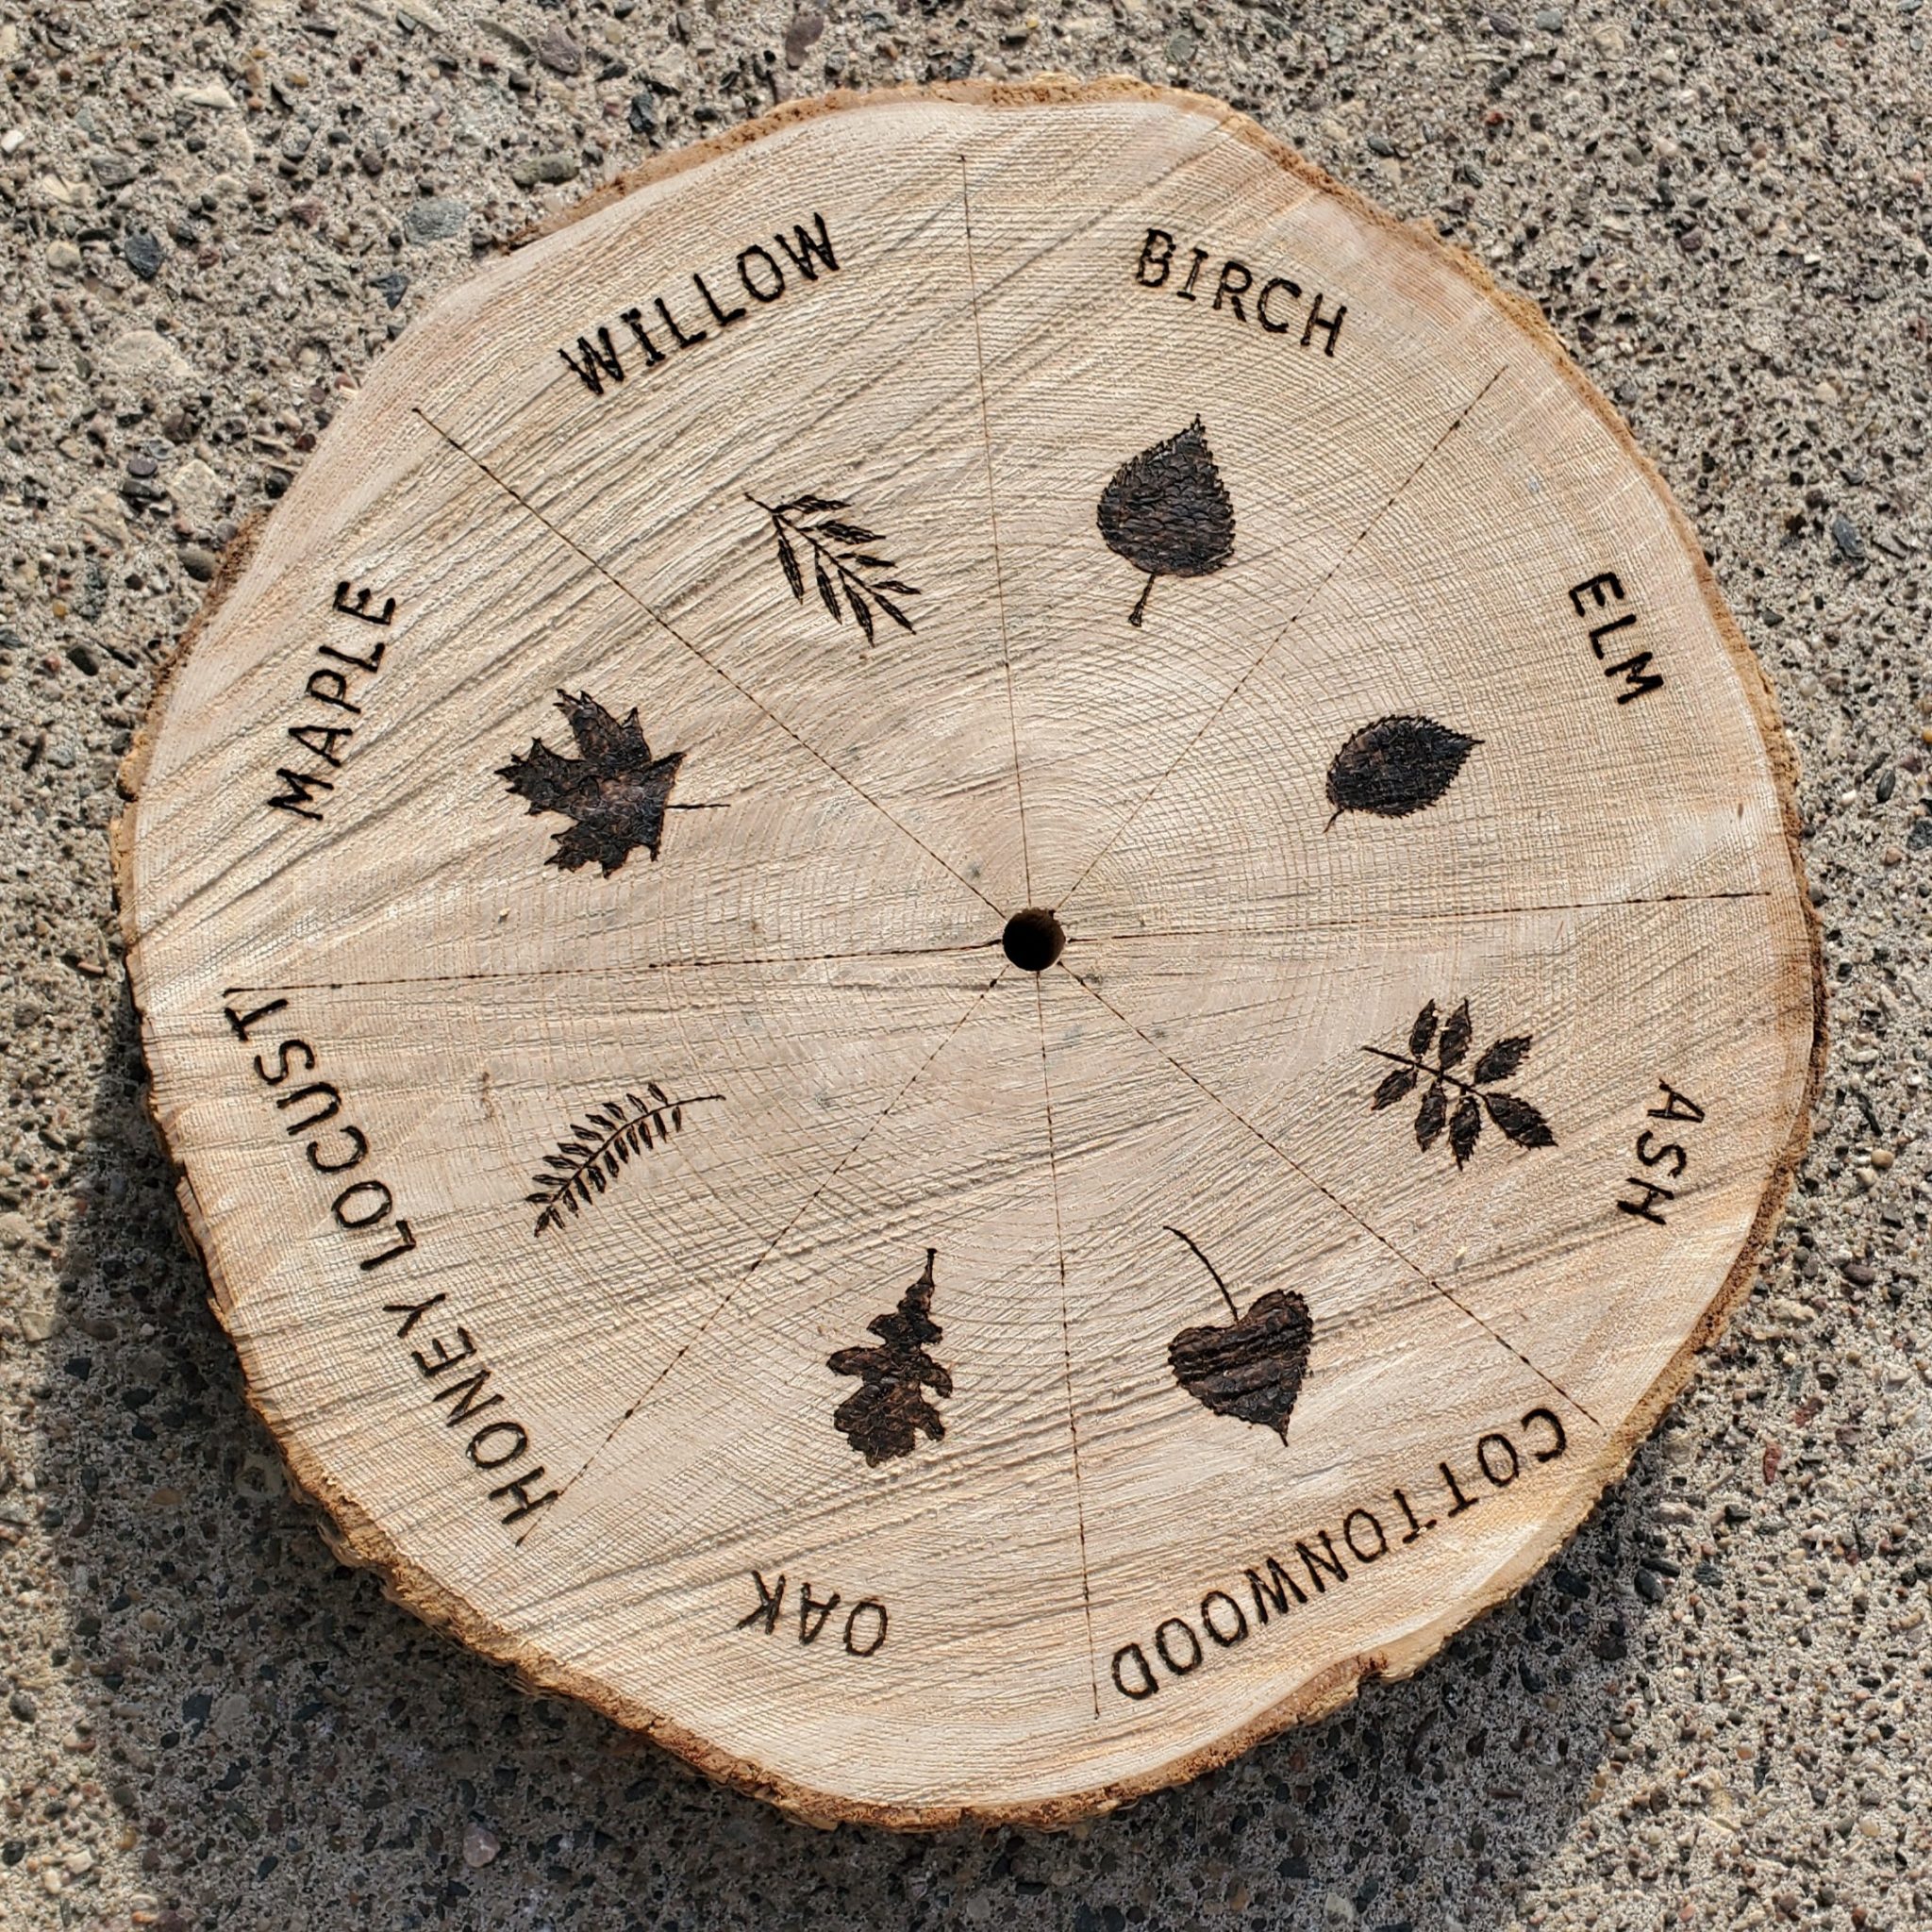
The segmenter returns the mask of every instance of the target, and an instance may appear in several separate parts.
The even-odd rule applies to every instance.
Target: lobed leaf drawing
[[[1511,1143],[1528,1149],[1556,1145],[1554,1133],[1540,1109],[1518,1094],[1493,1091],[1495,1083],[1510,1077],[1521,1068],[1532,1045],[1532,1035],[1513,1035],[1496,1040],[1478,1056],[1467,1077],[1454,1071],[1464,1063],[1474,1041],[1473,1022],[1466,998],[1443,1023],[1433,1001],[1424,1005],[1410,1027],[1406,1054],[1369,1045],[1362,1050],[1394,1064],[1374,1089],[1370,1110],[1381,1110],[1407,1097],[1426,1078],[1414,1126],[1416,1144],[1425,1152],[1447,1131],[1450,1151],[1459,1171],[1473,1156],[1487,1118]]]
[[[648,1081],[643,1096],[630,1091],[593,1108],[568,1127],[568,1136],[543,1161],[543,1171],[532,1176],[532,1190],[525,1202],[540,1208],[533,1232],[540,1238],[549,1227],[560,1225],[566,1210],[574,1218],[606,1191],[635,1156],[661,1146],[684,1128],[686,1108],[724,1098],[717,1092],[673,1099],[656,1081]]]
[[[874,548],[884,541],[878,533],[841,513],[850,510],[850,500],[806,494],[774,505],[745,494],[770,520],[781,570],[795,599],[807,601],[807,581],[799,546],[810,557],[812,586],[828,615],[841,625],[848,611],[869,645],[876,641],[875,611],[909,633],[916,629],[900,600],[921,594],[916,587],[895,575],[899,566]]]
[[[924,1274],[903,1294],[895,1310],[873,1319],[867,1329],[881,1340],[878,1347],[842,1347],[826,1359],[833,1374],[859,1377],[860,1385],[834,1411],[834,1424],[872,1466],[912,1454],[922,1433],[936,1442],[945,1436],[944,1421],[924,1392],[928,1387],[941,1399],[952,1396],[953,1385],[949,1371],[929,1354],[926,1344],[941,1341],[944,1332],[930,1317],[936,1249],[926,1249]]]

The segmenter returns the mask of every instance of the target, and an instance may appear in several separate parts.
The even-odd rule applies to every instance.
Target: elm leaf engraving
[[[1404,817],[1436,804],[1447,791],[1479,740],[1419,715],[1399,715],[1383,718],[1358,730],[1346,741],[1330,765],[1326,784],[1327,797],[1334,808],[1329,826],[1345,812],[1362,812],[1384,817]]]
[[[647,1081],[643,1096],[630,1091],[588,1110],[567,1129],[571,1138],[560,1142],[556,1152],[541,1158],[546,1172],[534,1174],[526,1203],[540,1209],[533,1232],[540,1237],[550,1227],[560,1225],[565,1210],[574,1217],[604,1192],[637,1154],[663,1145],[683,1128],[685,1108],[724,1099],[723,1093],[699,1094],[675,1100],[657,1081]]]
[[[1232,554],[1236,527],[1232,505],[1212,456],[1201,418],[1197,415],[1186,428],[1127,459],[1117,470],[1102,492],[1096,521],[1108,547],[1148,576],[1127,621],[1140,628],[1155,579],[1161,575],[1195,577],[1220,571]]]
[[[1526,1150],[1556,1145],[1555,1134],[1539,1108],[1517,1094],[1495,1091],[1494,1084],[1517,1073],[1528,1056],[1534,1036],[1516,1034],[1498,1039],[1479,1055],[1467,1078],[1456,1071],[1466,1058],[1474,1035],[1468,1000],[1464,999],[1439,1031],[1436,1003],[1426,1002],[1409,1029],[1407,1053],[1368,1045],[1362,1050],[1393,1065],[1378,1083],[1370,1101],[1371,1110],[1381,1110],[1404,1097],[1426,1077],[1413,1129],[1419,1148],[1427,1152],[1447,1132],[1449,1149],[1458,1170],[1467,1165],[1480,1140],[1485,1114],[1510,1142]]]

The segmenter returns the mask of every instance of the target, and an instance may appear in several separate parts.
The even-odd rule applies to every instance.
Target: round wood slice
[[[1045,84],[837,98],[789,108],[622,183],[429,308],[350,402],[203,620],[149,723],[118,848],[130,960],[162,1130],[253,1399],[350,1556],[468,1644],[658,1738],[708,1772],[822,1821],[1064,1820],[1189,1775],[1422,1659],[1541,1566],[1620,1471],[1740,1292],[1800,1148],[1820,1037],[1816,941],[1797,862],[1790,772],[1767,688],[1664,486],[1530,308],[1214,103],[1133,85]]]

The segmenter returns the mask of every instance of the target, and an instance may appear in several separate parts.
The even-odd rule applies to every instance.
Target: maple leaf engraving
[[[929,1318],[936,1250],[927,1248],[924,1274],[903,1295],[895,1311],[874,1318],[867,1327],[884,1345],[871,1348],[850,1347],[838,1350],[826,1361],[833,1374],[861,1377],[861,1385],[835,1411],[833,1422],[872,1466],[913,1453],[921,1431],[936,1442],[944,1437],[944,1422],[923,1391],[929,1386],[940,1398],[950,1397],[953,1387],[950,1373],[928,1353],[924,1345],[942,1339],[943,1330]]]
[[[569,829],[558,834],[548,862],[570,871],[596,861],[608,877],[641,845],[655,862],[661,846],[664,816],[684,752],[654,757],[641,730],[636,707],[621,722],[584,691],[574,696],[559,690],[557,703],[571,729],[579,756],[569,758],[535,738],[528,752],[497,770],[511,792],[527,800],[530,814],[556,812],[575,821]]]

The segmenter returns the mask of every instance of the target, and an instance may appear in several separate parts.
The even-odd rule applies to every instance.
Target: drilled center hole
[[[1012,915],[1004,929],[1001,941],[1007,957],[1014,965],[1031,973],[1042,973],[1059,958],[1066,941],[1066,934],[1053,912],[1042,908],[1028,908]]]

